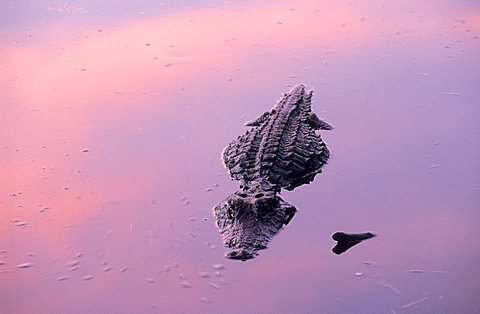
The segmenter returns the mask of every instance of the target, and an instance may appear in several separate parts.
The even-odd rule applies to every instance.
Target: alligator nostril
[[[260,198],[264,196],[264,194],[262,193],[257,193],[256,195],[255,193],[255,198]]]

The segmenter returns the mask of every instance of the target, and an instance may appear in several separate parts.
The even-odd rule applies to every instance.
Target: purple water
[[[111,1],[80,1],[67,5],[37,0],[27,4],[10,1],[0,4],[0,170],[0,312],[11,313],[179,313],[395,313],[468,313],[479,312],[480,222],[480,106],[480,6],[473,1],[358,2],[274,1],[227,3],[216,1],[161,3],[142,1],[128,4]],[[300,210],[290,223],[256,259],[245,262],[227,260],[210,209],[237,187],[221,164],[220,153],[230,141],[245,131],[243,124],[271,108],[281,94],[300,81],[314,89],[313,110],[336,128],[321,134],[332,153],[332,159],[312,184],[281,195]],[[379,235],[338,256],[331,252],[335,231],[357,232],[374,231]]]

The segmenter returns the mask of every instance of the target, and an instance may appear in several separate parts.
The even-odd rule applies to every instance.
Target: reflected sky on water
[[[254,2],[190,1],[155,3],[149,2],[80,1],[66,4],[34,0],[28,4],[6,1],[0,5],[0,119],[0,312],[224,312],[308,313],[329,312],[476,312],[480,307],[477,297],[480,256],[479,106],[480,92],[480,6],[473,1],[413,1],[397,4],[391,2],[275,1]],[[336,128],[321,134],[332,153],[332,159],[312,184],[281,195],[300,210],[290,223],[255,260],[244,262],[227,260],[210,209],[238,188],[221,165],[220,152],[230,141],[245,131],[243,124],[271,108],[280,95],[299,81],[314,89],[313,110]],[[374,231],[379,235],[337,257],[330,251],[334,244],[331,235],[337,231],[357,232]]]

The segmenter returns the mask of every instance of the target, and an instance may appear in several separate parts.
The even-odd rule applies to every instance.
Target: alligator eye
[[[227,213],[227,217],[230,219],[233,219],[234,215],[234,209],[230,207],[228,207],[226,213]]]
[[[227,208],[226,213],[228,217],[228,218],[233,219],[244,205],[245,205],[245,203],[243,199],[238,197],[236,197],[227,201]]]

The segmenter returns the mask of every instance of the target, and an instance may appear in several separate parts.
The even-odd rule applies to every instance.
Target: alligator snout
[[[229,259],[245,261],[253,258],[257,256],[258,254],[256,251],[252,250],[243,249],[239,248],[241,249],[236,249],[225,253],[225,257],[229,258]]]

